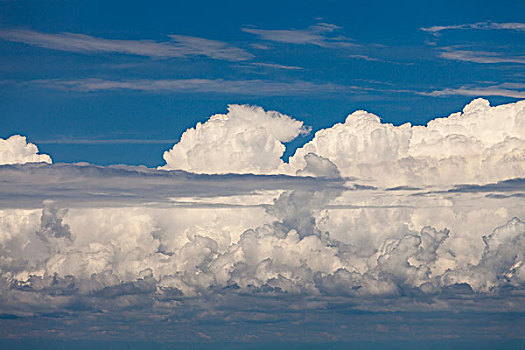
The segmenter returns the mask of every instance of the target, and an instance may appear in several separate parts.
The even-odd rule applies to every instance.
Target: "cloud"
[[[252,60],[253,55],[244,50],[220,41],[181,35],[170,35],[172,42],[158,42],[150,40],[123,40],[99,38],[83,34],[67,33],[52,34],[26,30],[2,30],[0,34],[0,38],[7,41],[18,42],[49,49],[71,52],[90,54],[113,53],[142,56],[161,59],[199,55],[221,60],[236,61]]]
[[[301,134],[304,127],[301,122],[275,112],[266,112],[259,107],[231,106],[227,115],[214,115],[206,122],[186,131],[172,150],[165,152],[166,169],[178,169],[201,173],[239,173],[332,176],[355,177],[372,185],[384,187],[407,186],[450,186],[463,183],[481,184],[522,176],[524,172],[525,126],[521,120],[525,105],[524,101],[493,107],[486,100],[476,99],[466,106],[461,113],[455,113],[445,118],[434,119],[425,126],[413,126],[408,123],[398,126],[382,123],[379,117],[364,111],[357,111],[348,116],[345,122],[317,131],[314,138],[296,151],[286,164],[280,159],[285,149],[285,143],[294,139]],[[453,93],[445,90],[426,94],[432,96]],[[502,85],[501,89],[520,87],[515,84]],[[485,93],[489,94],[491,90],[486,88]]]
[[[350,88],[329,83],[316,83],[305,81],[282,82],[278,81],[251,79],[253,80],[193,79],[151,80],[142,79],[140,80],[113,80],[93,79],[61,80],[34,80],[29,82],[21,83],[20,86],[39,86],[58,90],[83,92],[112,91],[125,90],[151,92],[194,93],[212,93],[246,95],[279,96],[285,96],[318,93],[336,92]]]
[[[348,57],[357,59],[361,59],[367,61],[383,61],[377,58],[372,57],[365,55],[360,55],[356,54],[354,55],[349,55]]]
[[[170,171],[120,165],[104,167],[84,163],[74,164],[61,164],[32,163],[0,165],[0,177],[2,181],[2,190],[0,194],[0,207],[33,208],[40,206],[43,201],[51,199],[58,205],[70,207],[75,206],[86,207],[92,203],[103,206],[127,207],[140,205],[161,207],[165,206],[190,207],[244,207],[260,206],[272,202],[272,196],[281,191],[303,189],[312,187],[325,188],[338,188],[343,185],[336,179],[297,178],[284,175],[262,176],[231,174],[227,176],[211,175],[202,175],[180,171]]]
[[[419,92],[420,95],[437,97],[444,96],[458,96],[456,95],[465,96],[502,96],[522,99],[525,98],[525,91],[522,89],[525,88],[525,84],[516,84],[504,83],[504,84],[481,87],[471,86],[465,86],[458,88],[447,88],[440,90],[436,90],[429,92]]]
[[[340,36],[329,35],[331,34],[341,29],[341,28],[335,25],[326,23],[319,23],[302,30],[296,29],[274,30],[252,28],[246,27],[241,29],[245,32],[256,35],[263,40],[273,42],[302,45],[309,44],[329,48],[337,48],[355,46],[348,37]]]
[[[357,111],[348,116],[345,122],[317,132],[312,140],[298,150],[282,168],[284,173],[293,173],[305,167],[305,155],[311,153],[327,159],[337,166],[342,175],[371,180],[373,184],[385,186],[420,185],[437,185],[465,183],[480,183],[503,180],[521,176],[525,173],[525,138],[525,125],[522,119],[525,101],[490,108],[489,102],[482,99],[476,99],[466,106],[461,113],[455,113],[446,118],[438,118],[431,121],[425,126],[412,126],[408,123],[398,126],[382,123],[379,117],[365,111]]]
[[[455,47],[444,47],[439,54],[440,57],[451,60],[463,61],[484,64],[511,63],[525,64],[525,56],[509,56],[499,52],[477,51],[459,49]]]
[[[423,126],[385,124],[376,116],[363,111],[351,113],[345,122],[320,131],[285,164],[280,158],[285,144],[305,131],[304,123],[282,114],[247,105],[232,105],[226,114],[218,114],[188,130],[165,156],[167,167],[213,174],[122,166],[101,167],[88,164],[7,164],[0,167],[0,322],[10,337],[75,336],[83,339],[128,337],[131,333],[163,340],[200,338],[198,331],[214,340],[239,340],[248,333],[266,340],[286,332],[304,341],[304,329],[317,342],[327,335],[345,340],[381,324],[387,337],[413,338],[413,332],[400,329],[399,323],[419,329],[421,318],[433,325],[430,334],[440,336],[453,324],[458,336],[472,333],[499,336],[520,318],[524,305],[525,201],[517,195],[523,192],[524,163],[524,101],[493,107],[485,100],[477,99],[449,117],[436,119]],[[491,316],[491,327],[480,321],[482,315]],[[255,172],[261,175],[223,174],[230,172]],[[357,322],[349,335],[350,320]]]
[[[480,22],[469,24],[465,24],[442,26],[438,26],[424,27],[420,28],[422,31],[429,32],[436,35],[445,30],[506,30],[520,32],[525,32],[525,23],[514,22],[502,23],[491,22],[487,21],[488,22]]]
[[[16,164],[34,162],[39,162],[52,163],[51,158],[45,154],[38,154],[38,147],[34,144],[27,142],[26,137],[19,135],[14,135],[6,139],[0,139],[0,164]]]
[[[461,185],[457,186],[453,189],[449,190],[451,192],[510,192],[521,191],[525,190],[525,178],[517,178],[488,184],[480,185]]]
[[[227,114],[218,114],[211,117],[203,124],[197,124],[195,128],[187,130],[181,137],[180,141],[170,150],[164,153],[165,169],[178,169],[200,173],[245,173],[266,174],[274,172],[284,162],[280,159],[285,150],[284,143],[292,140],[301,134],[307,133],[308,129],[300,122],[280,113],[272,111],[266,112],[262,108],[243,105],[229,105]]]
[[[258,66],[266,68],[270,68],[288,70],[300,70],[304,69],[302,67],[294,66],[289,66],[285,65],[268,63],[264,63],[254,62],[255,63],[251,63],[251,65],[256,66]]]
[[[226,307],[217,300],[231,300],[226,309],[246,298],[252,303],[273,303],[272,296],[292,297],[291,305],[279,304],[283,312],[289,307],[297,307],[303,296],[329,301],[331,297],[353,298],[345,302],[360,300],[360,308],[404,307],[398,304],[408,292],[412,294],[412,307],[424,308],[433,306],[424,302],[428,296],[443,299],[440,309],[454,308],[457,295],[451,288],[464,284],[477,293],[461,297],[476,303],[478,296],[486,301],[506,287],[521,291],[525,282],[522,263],[525,240],[525,223],[511,215],[525,209],[522,202],[506,199],[489,209],[470,193],[463,193],[472,205],[458,205],[451,210],[449,204],[424,208],[430,202],[445,201],[446,197],[411,197],[407,194],[376,192],[361,197],[354,191],[344,192],[343,188],[318,187],[314,182],[307,187],[285,191],[276,197],[272,205],[258,208],[213,209],[139,206],[129,207],[108,207],[94,201],[89,207],[60,208],[55,201],[45,201],[40,209],[0,209],[0,224],[3,234],[0,238],[0,275],[6,288],[0,289],[0,308],[4,313],[19,314],[29,310],[35,315],[52,312],[80,312],[74,308],[82,304],[81,312],[118,312],[128,310],[146,309],[161,314],[170,310],[176,313],[184,305],[192,306],[192,299],[206,304],[209,311]],[[351,202],[372,200],[389,201],[410,200],[417,208],[365,208],[346,210],[326,210],[327,205],[347,194]],[[191,191],[207,185],[208,177],[198,176],[195,183],[182,186],[172,180],[162,185],[163,189],[181,187]],[[108,179],[89,172],[95,169],[81,167],[75,170],[103,183]],[[30,176],[40,179],[43,173],[33,173],[34,166],[18,166]],[[369,297],[382,295],[388,305],[379,305]],[[440,228],[423,225],[428,221],[441,226],[443,220],[449,228]],[[163,176],[150,168],[146,173],[152,177]],[[221,175],[213,180],[220,183],[232,175]],[[488,227],[495,222],[502,222],[496,229]],[[68,167],[57,167],[56,172],[67,171]],[[513,310],[508,302],[505,310]],[[305,309],[317,309],[318,304]],[[178,172],[177,177],[188,176]]]

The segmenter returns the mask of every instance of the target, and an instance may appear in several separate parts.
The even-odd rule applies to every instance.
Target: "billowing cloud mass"
[[[121,166],[101,167],[85,164],[32,164],[0,165],[0,270],[0,334],[11,337],[27,331],[33,336],[55,336],[65,330],[85,337],[116,336],[133,332],[146,337],[231,340],[262,339],[281,339],[283,333],[291,334],[288,339],[349,339],[381,320],[385,337],[411,338],[412,327],[420,327],[411,315],[434,325],[424,331],[435,337],[480,334],[490,337],[517,335],[525,308],[525,236],[524,101],[490,108],[486,100],[475,100],[459,112],[421,126],[383,124],[378,117],[363,111],[353,112],[344,122],[319,132],[286,163],[281,160],[285,143],[307,130],[301,122],[279,113],[248,106],[230,106],[227,114],[212,116],[208,121],[186,131],[173,149],[165,153],[166,169]],[[490,318],[490,327],[475,321]],[[306,336],[296,330],[311,329]]]
[[[306,170],[312,167],[314,156],[330,165],[344,177],[356,177],[380,186],[423,185],[452,185],[460,183],[487,183],[522,176],[525,170],[525,101],[493,107],[485,99],[476,99],[467,105],[462,111],[445,118],[434,119],[425,126],[413,126],[408,123],[399,126],[383,123],[379,117],[365,111],[357,111],[349,115],[345,122],[317,132],[312,140],[297,150],[288,163],[283,163],[280,158],[285,150],[283,143],[292,140],[305,130],[302,123],[275,112],[264,112],[261,108],[245,106],[230,106],[229,114],[212,116],[207,122],[185,132],[173,149],[165,153],[166,169],[179,169],[202,173],[280,173],[292,175],[317,175]]]
[[[432,185],[466,183],[484,183],[522,176],[525,172],[525,107],[524,101],[493,107],[485,99],[477,99],[466,105],[462,113],[455,113],[446,118],[438,118],[431,121],[425,126],[412,126],[408,123],[398,126],[382,123],[379,117],[364,111],[357,111],[348,116],[345,122],[317,132],[314,139],[298,150],[290,160],[291,169],[301,169],[304,163],[304,155],[311,153],[327,158],[337,166],[343,176],[355,176],[359,178],[372,180],[381,185],[391,186],[406,185]]]
[[[6,139],[0,139],[0,164],[14,164],[36,162],[43,162],[50,163],[52,162],[50,156],[43,154],[39,154],[38,147],[34,144],[28,143],[25,137],[18,135],[14,135]]]
[[[301,122],[274,111],[265,111],[261,108],[244,105],[229,105],[227,114],[218,114],[211,117],[204,124],[198,123],[196,127],[188,130],[182,135],[180,141],[170,150],[164,153],[165,169],[178,169],[200,173],[243,173],[266,174],[274,172],[283,163],[280,158],[285,150],[284,142],[290,141],[299,135],[308,131]]]

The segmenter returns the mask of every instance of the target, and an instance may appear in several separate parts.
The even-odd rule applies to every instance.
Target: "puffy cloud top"
[[[317,132],[311,141],[298,150],[290,160],[290,164],[283,167],[285,173],[298,173],[306,167],[305,155],[314,154],[326,158],[336,165],[343,176],[356,176],[360,178],[374,180],[381,185],[395,185],[418,184],[433,185],[463,183],[481,183],[506,179],[525,175],[525,101],[494,107],[490,107],[489,102],[483,99],[476,99],[466,106],[461,113],[455,113],[445,118],[438,118],[429,122],[427,126],[413,126],[408,123],[398,126],[382,123],[379,117],[364,111],[357,111],[349,115],[345,122]]]
[[[227,114],[218,114],[211,117],[204,124],[198,123],[195,128],[188,129],[182,136],[179,143],[175,144],[172,149],[164,153],[164,158],[166,162],[164,169],[179,169],[199,173],[244,173],[265,174],[275,172],[283,162],[280,158],[285,150],[284,142],[290,141],[299,135],[308,131],[304,126],[303,122],[295,120],[283,114],[273,111],[265,111],[259,107],[244,105],[229,105]]]
[[[449,186],[460,183],[486,183],[524,176],[525,168],[525,101],[492,107],[486,99],[476,99],[464,107],[463,111],[430,121],[426,126],[413,126],[409,123],[398,126],[382,122],[376,115],[360,110],[349,115],[344,122],[318,131],[312,140],[297,150],[287,164],[280,159],[285,149],[284,143],[307,131],[302,122],[273,111],[266,112],[260,107],[244,105],[230,105],[227,114],[216,114],[204,123],[186,131],[172,149],[164,153],[165,169],[179,169],[199,173],[238,173],[303,175],[356,177],[380,186],[426,185]]]
[[[38,154],[38,147],[34,144],[27,142],[26,137],[19,135],[14,135],[6,139],[0,139],[0,164],[15,164],[35,162],[42,162],[51,163],[52,161],[49,155],[43,154]]]

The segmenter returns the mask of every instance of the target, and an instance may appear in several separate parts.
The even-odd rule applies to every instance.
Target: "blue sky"
[[[385,122],[423,124],[431,119],[458,111],[473,98],[483,95],[494,104],[515,101],[524,94],[524,27],[511,24],[523,22],[525,3],[518,1],[440,1],[420,2],[412,1],[367,3],[340,1],[279,1],[249,2],[241,1],[147,2],[58,1],[52,2],[1,1],[0,6],[0,128],[3,139],[15,133],[26,135],[57,162],[86,161],[97,164],[142,164],[153,166],[162,164],[162,152],[170,147],[186,129],[216,113],[224,113],[229,103],[247,103],[278,111],[303,121],[315,131],[341,121],[357,108],[378,114]],[[295,147],[307,141],[309,136],[293,141],[285,156],[292,154]]]
[[[147,1],[0,1],[0,348],[209,348],[262,348],[523,349],[525,320],[525,1]]]

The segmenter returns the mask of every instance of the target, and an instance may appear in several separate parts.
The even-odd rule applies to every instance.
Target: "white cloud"
[[[478,99],[473,101],[464,108],[462,113],[455,113],[446,118],[438,118],[431,121],[425,126],[412,126],[408,123],[400,126],[382,123],[379,117],[364,111],[357,111],[348,116],[344,123],[337,124],[330,128],[318,131],[312,140],[297,150],[294,156],[290,158],[290,164],[283,164],[283,172],[293,173],[305,167],[305,155],[311,153],[326,158],[336,165],[343,176],[355,176],[361,179],[371,180],[373,184],[384,186],[411,185],[436,185],[464,183],[481,183],[521,176],[525,173],[525,124],[524,119],[525,101],[490,108],[488,100]]]
[[[34,162],[42,162],[51,163],[51,158],[45,154],[38,154],[38,148],[36,145],[27,142],[26,137],[19,135],[14,135],[6,139],[0,139],[0,164],[16,164]]]
[[[91,335],[85,320],[93,318],[99,327],[109,329],[122,314],[128,324],[154,324],[185,325],[227,323],[246,334],[245,325],[277,325],[278,329],[309,316],[317,322],[333,307],[355,317],[364,311],[375,323],[377,314],[403,312],[419,315],[429,312],[496,312],[505,317],[522,312],[525,281],[524,256],[525,245],[524,158],[525,101],[493,107],[479,98],[448,118],[438,118],[423,126],[383,124],[377,116],[358,110],[342,123],[321,131],[286,164],[280,159],[285,143],[305,131],[302,121],[257,107],[232,105],[227,114],[219,114],[187,131],[166,157],[168,167],[208,173],[254,172],[263,174],[285,172],[296,176],[272,175],[209,175],[123,166],[102,167],[86,164],[13,164],[0,166],[0,314],[9,322],[25,322],[17,332],[51,315],[65,315],[67,325],[80,320],[79,335]],[[53,330],[66,323],[53,319]],[[381,188],[400,183],[404,186],[392,189]]]
[[[123,40],[99,38],[83,34],[67,33],[52,34],[26,30],[2,30],[0,34],[0,38],[8,41],[24,43],[30,45],[56,50],[72,52],[93,54],[102,53],[116,53],[149,57],[162,59],[174,57],[180,57],[198,55],[206,56],[215,59],[233,61],[240,61],[252,59],[253,55],[244,50],[220,41],[181,35],[169,35],[173,42],[158,42],[150,40]]]
[[[329,34],[336,32],[342,28],[335,25],[326,23],[319,23],[304,29],[286,29],[274,30],[251,28],[247,27],[241,29],[245,32],[259,36],[263,40],[267,41],[291,44],[297,44],[301,45],[308,44],[314,45],[322,47],[333,48],[355,46],[348,37],[340,36],[334,36]]]
[[[145,206],[112,208],[93,201],[90,207],[60,209],[55,202],[46,201],[41,210],[0,209],[0,253],[0,277],[12,287],[1,290],[0,308],[4,312],[20,312],[29,307],[35,312],[45,312],[49,309],[62,310],[71,307],[64,299],[87,298],[96,310],[109,300],[117,311],[141,300],[155,300],[155,308],[164,309],[177,308],[180,303],[170,304],[174,296],[181,302],[212,294],[235,296],[237,292],[257,299],[258,295],[285,293],[289,295],[323,297],[336,295],[362,298],[362,307],[367,307],[369,295],[400,295],[403,290],[415,289],[415,306],[426,293],[436,296],[444,289],[464,282],[485,298],[503,288],[523,289],[523,245],[525,241],[525,224],[512,216],[525,210],[524,203],[512,198],[501,200],[479,199],[475,193],[462,193],[453,198],[448,194],[413,197],[414,192],[365,191],[360,195],[354,191],[343,193],[341,189],[320,189],[313,186],[307,189],[283,192],[267,209],[261,208],[158,208]],[[326,209],[335,199],[352,203],[409,201],[414,207],[391,208],[378,206],[374,208]],[[49,301],[41,305],[31,303],[42,296]],[[163,187],[168,190],[173,184],[166,183]],[[198,182],[191,188],[198,189]]]
[[[180,169],[202,173],[240,173],[306,175],[317,175],[340,174],[345,177],[356,177],[377,186],[450,186],[461,183],[474,183],[479,184],[522,176],[525,172],[525,124],[523,120],[525,101],[492,107],[487,100],[477,99],[466,106],[462,112],[430,121],[427,126],[413,126],[408,123],[400,126],[382,123],[379,117],[364,111],[357,111],[348,116],[346,121],[327,129],[319,130],[311,141],[299,148],[286,164],[280,159],[285,149],[283,144],[297,137],[301,131],[302,123],[285,116],[277,119],[271,116],[279,116],[277,112],[266,113],[260,108],[241,106],[234,106],[227,115],[212,116],[208,122],[187,131],[171,151],[164,153],[168,169]],[[488,88],[471,91],[439,91],[427,93],[432,96],[455,93],[470,94],[482,92],[489,94],[494,92]],[[274,134],[276,129],[268,128],[265,121],[279,121],[285,124],[275,127],[287,133],[285,138]],[[499,87],[499,91],[517,88],[519,84],[505,84]]]
[[[170,150],[164,153],[165,169],[178,169],[200,173],[245,173],[266,174],[274,172],[283,163],[281,157],[285,150],[284,143],[292,140],[302,133],[308,132],[301,122],[274,111],[265,112],[262,108],[243,105],[229,105],[227,114],[218,114],[211,117],[204,124],[198,123],[196,127],[188,130],[182,135],[180,141]]]

